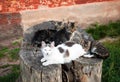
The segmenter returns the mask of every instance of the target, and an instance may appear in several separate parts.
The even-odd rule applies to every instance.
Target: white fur
[[[64,43],[59,45],[55,47],[54,46],[54,42],[51,43],[50,46],[45,46],[45,42],[42,42],[42,45],[41,50],[43,54],[43,58],[41,60],[42,64],[45,66],[52,64],[62,64],[72,62],[70,61],[75,60],[80,57],[86,54],[86,52],[82,47],[80,44],[75,44],[71,47],[66,46]],[[63,51],[65,52],[61,53],[59,52],[58,47],[60,47],[65,50]],[[65,57],[66,50],[68,50],[69,54],[69,56]],[[87,57],[91,57],[89,54]]]

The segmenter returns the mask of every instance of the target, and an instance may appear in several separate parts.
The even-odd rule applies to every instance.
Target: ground
[[[4,82],[14,82],[14,78],[17,78],[18,77],[19,69],[19,56],[18,54],[19,52],[22,39],[22,30],[20,26],[16,25],[16,28],[15,26],[13,27],[4,28],[0,28],[0,81]],[[14,77],[15,74],[17,77]],[[11,77],[11,81],[10,80]]]

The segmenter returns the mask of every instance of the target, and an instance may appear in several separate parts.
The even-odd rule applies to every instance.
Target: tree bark
[[[64,66],[62,67],[64,72],[65,72],[65,76],[68,77],[65,79],[68,79],[64,81],[67,82],[101,82],[102,67],[102,60],[101,59],[91,58],[93,59],[84,58],[80,58],[76,60],[69,64],[62,65]]]
[[[32,51],[28,50],[24,50],[26,49],[20,51],[20,60],[21,72],[22,82],[101,82],[102,66],[102,60],[100,59],[92,58],[88,59],[90,58],[80,58],[74,61],[73,61],[70,63],[62,65],[62,68],[61,65],[54,65],[46,66],[42,66],[40,61],[41,57],[39,56],[37,57],[32,54]]]
[[[83,58],[83,57],[76,59],[78,60],[73,61],[70,63],[65,64],[61,65],[55,65],[43,66],[41,63],[42,54],[40,50],[40,47],[32,46],[31,42],[35,32],[38,30],[42,30],[51,29],[59,29],[59,25],[58,28],[57,28],[53,25],[53,22],[49,22],[47,23],[43,23],[43,25],[39,25],[34,27],[35,28],[29,29],[26,33],[24,37],[24,40],[22,44],[22,48],[20,52],[20,59],[21,65],[20,63],[21,69],[21,74],[22,82],[101,82],[102,66],[102,60],[97,58]],[[73,31],[69,41],[74,41],[76,43],[80,44],[84,48],[86,52],[90,52],[92,46],[91,45],[94,40],[92,37],[83,30],[78,27],[73,27],[76,28],[74,32]],[[71,26],[70,29],[72,29]],[[37,41],[40,42],[42,41]]]
[[[22,82],[62,82],[61,66],[59,65],[55,65],[45,66],[47,67],[42,66],[40,61],[41,57],[39,56],[40,57],[35,57],[31,51],[29,50],[21,50],[20,53],[20,59],[21,73]]]

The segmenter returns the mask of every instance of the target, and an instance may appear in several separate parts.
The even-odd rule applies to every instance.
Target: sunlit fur
[[[54,42],[51,43],[50,46],[46,46],[46,44],[43,40],[42,42],[41,51],[42,51],[43,57],[41,60],[42,64],[45,66],[52,64],[62,64],[72,62],[70,61],[75,60],[80,57],[86,54],[87,53],[82,47],[80,44],[76,44],[76,43],[71,46],[71,47],[64,44],[66,43],[63,43],[55,47],[54,44]],[[57,48],[61,48],[65,51],[61,53],[59,49]],[[84,57],[91,57],[93,56],[87,55]]]

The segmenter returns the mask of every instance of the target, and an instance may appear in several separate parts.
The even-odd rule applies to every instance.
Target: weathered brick
[[[11,24],[20,24],[21,20],[20,18],[15,18],[11,19]]]
[[[3,13],[1,14],[0,15],[0,19],[7,19],[5,18],[10,19],[11,15],[11,13]]]
[[[21,17],[20,13],[11,13],[13,19],[14,18],[15,19],[16,18],[17,19]]]
[[[7,17],[5,18],[0,18],[0,25],[3,25],[8,24],[8,20]]]

